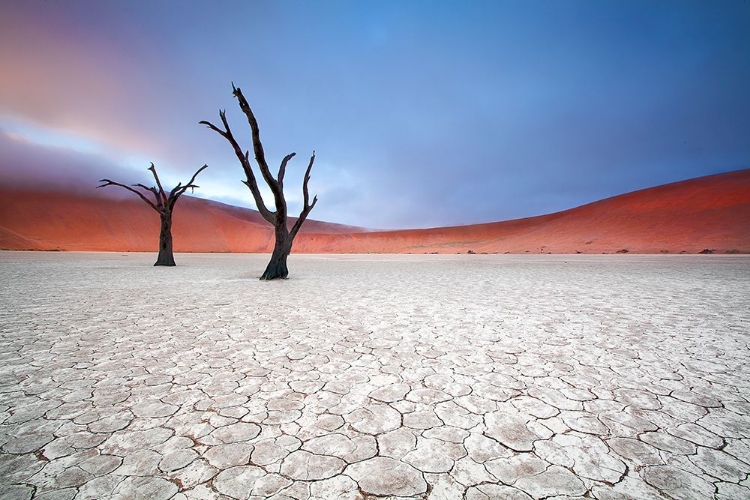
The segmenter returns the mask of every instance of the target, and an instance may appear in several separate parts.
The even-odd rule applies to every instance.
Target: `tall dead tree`
[[[283,182],[287,164],[297,153],[291,153],[283,158],[277,176],[273,176],[267,163],[260,135],[258,123],[247,101],[239,88],[232,85],[234,97],[238,100],[240,109],[246,116],[252,132],[252,140],[255,159],[263,179],[273,194],[276,210],[272,211],[265,206],[249,157],[249,151],[243,152],[231,130],[223,110],[218,111],[224,128],[222,129],[207,121],[200,122],[224,137],[231,145],[246,175],[246,180],[242,182],[250,189],[258,209],[263,218],[275,227],[275,243],[271,259],[260,279],[269,280],[288,277],[287,258],[291,252],[293,241],[305,220],[317,201],[316,195],[310,204],[308,185],[315,158],[315,151],[311,156],[303,181],[303,209],[290,229],[287,222],[287,205],[283,190]]]
[[[152,173],[156,182],[156,186],[148,187],[140,183],[129,186],[107,179],[99,180],[103,183],[96,188],[100,188],[112,185],[121,187],[136,194],[160,215],[161,224],[159,240],[159,254],[155,266],[176,266],[173,255],[172,216],[175,205],[180,196],[189,188],[192,193],[197,186],[194,182],[199,173],[209,166],[204,165],[195,173],[186,185],[180,183],[167,194],[163,188],[153,163],[148,169]],[[155,199],[154,203],[150,200],[140,191],[136,187],[152,193]]]

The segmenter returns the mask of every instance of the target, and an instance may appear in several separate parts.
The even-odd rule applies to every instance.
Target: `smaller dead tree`
[[[183,193],[190,188],[192,193],[198,186],[193,183],[197,176],[209,166],[204,165],[195,173],[186,185],[180,183],[167,194],[163,188],[153,163],[148,169],[152,173],[156,182],[156,186],[148,187],[140,183],[129,186],[107,179],[101,179],[102,184],[96,187],[99,188],[113,185],[121,187],[137,195],[152,208],[158,212],[160,216],[159,254],[155,266],[176,266],[173,255],[172,220],[172,216],[176,202]],[[135,187],[152,193],[155,199],[152,203],[144,194]]]
[[[263,146],[261,142],[258,122],[240,88],[233,86],[233,97],[237,98],[240,109],[245,115],[251,128],[253,151],[261,176],[272,192],[276,209],[272,211],[265,204],[247,150],[243,151],[233,134],[226,117],[225,111],[218,111],[223,125],[223,129],[207,121],[199,121],[226,139],[231,146],[244,171],[246,179],[243,183],[250,189],[259,212],[263,218],[274,226],[275,244],[270,261],[260,279],[265,280],[282,279],[288,277],[287,258],[291,252],[293,241],[298,232],[317,202],[317,196],[310,200],[308,189],[310,175],[315,159],[315,151],[311,156],[303,180],[303,206],[300,214],[290,229],[287,223],[288,217],[287,204],[284,193],[284,180],[287,164],[297,153],[291,153],[285,156],[281,163],[275,178],[266,160]]]

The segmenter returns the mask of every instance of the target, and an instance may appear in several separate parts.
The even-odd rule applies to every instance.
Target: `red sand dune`
[[[750,252],[750,168],[656,187],[610,198],[554,214],[496,223],[418,230],[372,232],[353,227],[308,220],[295,241],[294,251],[308,253],[496,253],[613,253],[625,250],[632,253],[696,253],[709,248],[717,253]],[[0,249],[26,250],[115,251],[156,251],[158,240],[158,215],[139,199],[108,197],[97,191],[88,196],[63,192],[0,189]],[[271,252],[273,236],[271,228],[256,211],[186,196],[178,202],[174,217],[174,243],[176,252]]]

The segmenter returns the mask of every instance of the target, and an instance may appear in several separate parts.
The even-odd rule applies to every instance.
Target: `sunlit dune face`
[[[372,232],[309,220],[295,242],[294,251],[308,253],[592,253],[696,253],[706,249],[718,252],[750,251],[750,171],[742,170],[658,187],[612,198],[555,214],[497,223],[423,230]],[[158,216],[138,199],[82,196],[63,192],[13,191],[5,189],[0,193],[4,202],[0,211],[0,249],[126,251],[155,251],[158,237]],[[272,230],[256,212],[186,196],[181,199],[175,211],[173,232],[176,252],[270,252],[273,244]]]

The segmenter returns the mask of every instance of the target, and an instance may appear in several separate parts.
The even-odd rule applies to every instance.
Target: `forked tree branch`
[[[102,179],[98,182],[104,183],[96,187],[99,188],[104,187],[112,185],[124,188],[125,189],[138,195],[141,199],[158,212],[161,210],[152,202],[148,199],[139,191],[127,185],[122,184],[108,179]]]
[[[229,142],[242,166],[247,179],[243,182],[250,190],[256,203],[258,210],[265,220],[274,225],[276,218],[276,213],[267,208],[263,200],[256,178],[249,160],[249,151],[243,152],[241,148],[232,133],[225,115],[225,111],[220,110],[219,114],[225,129],[223,130],[208,121],[200,121],[199,124],[205,125],[223,137]]]
[[[180,183],[174,188],[173,188],[168,197],[170,210],[173,209],[176,202],[179,197],[187,191],[187,189],[191,189],[191,193],[193,193],[195,188],[200,187],[193,183],[197,177],[204,169],[208,168],[208,164],[204,164],[200,169],[196,171],[188,183],[184,186]]]
[[[274,188],[278,183],[271,173],[265,157],[264,149],[260,137],[259,125],[249,105],[240,88],[236,87],[232,84],[233,90],[233,94],[238,100],[241,109],[246,116],[251,129],[252,135],[253,148],[256,160],[262,175],[269,187],[274,191]]]
[[[150,170],[155,178],[156,184],[158,187],[158,195],[165,206],[168,201],[167,197],[161,183],[155,168],[153,161],[148,170]]]
[[[163,215],[167,212],[173,209],[178,198],[188,189],[194,189],[198,187],[194,182],[196,178],[208,165],[204,165],[194,173],[188,184],[182,185],[180,182],[167,196],[160,181],[154,165],[151,162],[151,166],[148,170],[152,172],[158,187],[148,187],[140,183],[129,186],[107,179],[100,179],[101,185],[96,187],[99,188],[112,185],[121,187],[137,195],[152,208]],[[155,203],[150,200],[140,191],[133,188],[137,187],[150,192],[154,195]]]
[[[158,190],[154,187],[148,187],[143,184],[139,183],[132,186],[138,187],[144,190],[152,193],[156,201],[157,208],[164,206]]]

